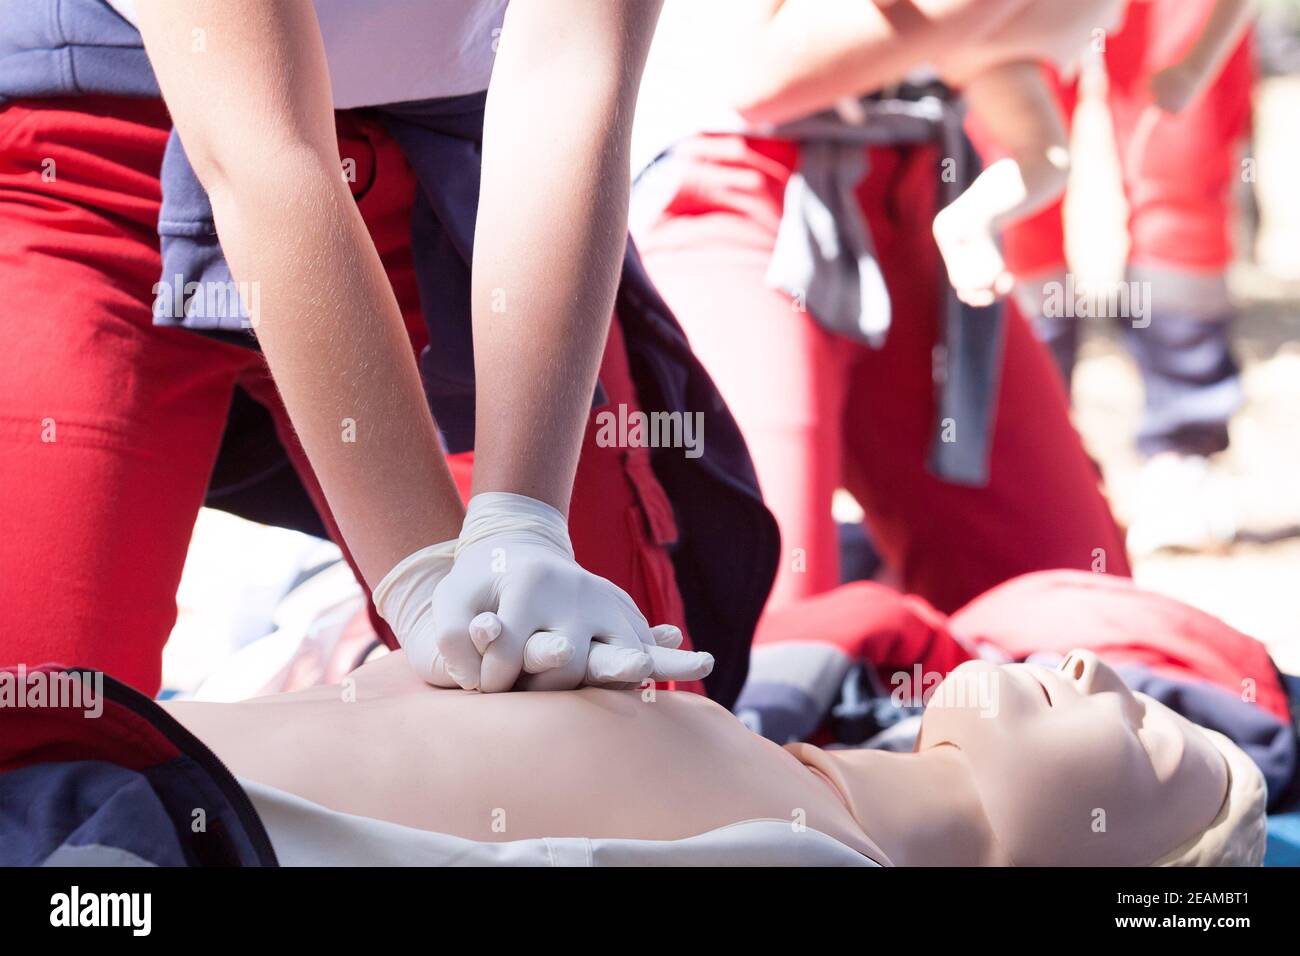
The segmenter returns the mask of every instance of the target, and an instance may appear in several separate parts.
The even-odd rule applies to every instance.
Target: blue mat
[[[1282,812],[1272,814],[1268,821],[1268,839],[1264,866],[1291,867],[1300,866],[1300,779],[1296,779],[1292,784]],[[1282,678],[1291,704],[1293,718],[1300,720],[1300,676],[1283,674]]]

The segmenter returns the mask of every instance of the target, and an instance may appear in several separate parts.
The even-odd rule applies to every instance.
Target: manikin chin
[[[845,795],[855,819],[896,865],[1151,865],[1206,832],[1223,810],[1229,793],[1230,772],[1226,756],[1206,732],[1154,700],[1129,690],[1114,670],[1088,651],[1075,651],[1054,670],[1033,665],[968,662],[951,672],[930,698],[914,754],[806,748],[799,756],[829,776]]]

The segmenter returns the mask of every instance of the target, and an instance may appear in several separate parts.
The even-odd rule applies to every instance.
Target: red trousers
[[[1243,41],[1210,88],[1181,114],[1163,117],[1145,143],[1132,150],[1137,123],[1151,101],[1148,89],[1151,76],[1175,62],[1185,53],[1207,21],[1215,0],[1149,0],[1130,4],[1122,30],[1106,39],[1105,59],[1109,81],[1108,105],[1111,113],[1129,209],[1130,261],[1136,265],[1189,273],[1223,272],[1232,260],[1233,190],[1240,176],[1238,147],[1249,130],[1254,69],[1251,41]],[[1065,271],[1066,265],[1062,204],[1058,203],[1004,232],[1006,259],[1011,272],[1030,279]],[[1077,104],[1077,88],[1056,83],[1067,123]],[[987,159],[998,151],[973,128],[972,132]]]
[[[161,101],[84,97],[17,102],[0,109],[0,301],[5,305],[4,360],[0,373],[0,586],[6,625],[0,646],[0,664],[59,662],[103,670],[149,694],[160,687],[161,650],[175,621],[175,594],[196,514],[202,505],[235,389],[243,388],[271,411],[291,460],[336,541],[343,545],[259,354],[190,332],[151,325],[153,286],[159,279],[159,169],[170,123]],[[570,529],[579,562],[627,589],[650,620],[684,626],[683,609],[665,544],[675,536],[671,507],[649,468],[648,450],[598,447],[593,420],[585,439],[574,491]],[[416,350],[427,341],[411,261],[408,217],[417,184],[397,145],[371,120],[340,114],[340,150],[357,163],[358,204],[390,276]],[[616,321],[600,374],[610,401],[635,407],[636,398]],[[464,490],[468,488],[469,456],[453,464]]]
[[[796,143],[721,135],[700,137],[680,147],[681,182],[663,214],[638,239],[648,270],[734,413],[749,446],[766,501],[781,525],[783,558],[769,610],[829,590],[839,583],[838,545],[830,502],[835,489],[845,486],[863,506],[878,549],[901,578],[900,587],[950,611],[1004,580],[1035,569],[1104,567],[1113,574],[1129,574],[1122,536],[1098,487],[1098,476],[1069,420],[1066,395],[1048,354],[1019,316],[1009,315],[989,483],[980,489],[940,481],[925,467],[936,417],[931,359],[940,329],[939,305],[946,278],[932,234],[939,157],[932,147],[873,149],[858,193],[892,298],[894,320],[883,348],[874,350],[829,333],[785,294],[764,281],[782,211],[785,185],[799,158]]]

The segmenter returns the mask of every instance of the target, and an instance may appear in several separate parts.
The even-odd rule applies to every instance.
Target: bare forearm
[[[300,441],[315,470],[340,529],[366,579],[372,586],[401,559],[428,544],[455,537],[460,528],[461,504],[443,458],[393,292],[354,203],[335,166],[309,156],[299,165],[273,168],[260,183],[248,177],[236,183],[219,183],[211,191],[218,231],[235,278],[259,282],[261,308],[256,334]]]
[[[475,491],[513,491],[546,501],[566,513],[584,424],[587,417],[607,333],[625,243],[628,178],[627,151],[603,152],[578,169],[558,159],[570,131],[550,129],[544,143],[527,140],[527,130],[495,130],[496,137],[485,150],[484,191],[478,219],[473,292],[477,391]],[[514,162],[510,157],[532,154],[530,175],[546,189],[485,188],[504,181],[518,170],[498,168]]]
[[[1208,20],[1194,44],[1182,61],[1185,66],[1196,74],[1199,87],[1203,87],[1213,82],[1225,63],[1239,44],[1250,22],[1254,6],[1253,0],[1220,0],[1215,5]]]
[[[1000,65],[971,79],[964,92],[970,109],[1000,151],[1008,157],[991,164],[959,199],[965,215],[977,217],[992,229],[999,229],[1036,212],[1061,196],[1067,186],[1069,171],[1068,138],[1059,109],[1037,63],[1018,62]]]
[[[939,59],[946,50],[998,25],[1024,0],[874,0],[744,0],[751,5],[738,33],[738,71],[732,93],[733,105],[752,122],[781,123],[824,109],[843,97],[864,95],[899,81],[916,68]]]
[[[136,11],[147,51],[190,160],[212,200],[218,232],[236,280],[256,284],[260,304],[257,333],[286,406],[345,539],[365,577],[373,585],[396,563],[420,547],[456,536],[462,515],[421,389],[395,298],[341,173],[324,50],[312,4],[303,2],[265,3],[261,0],[139,0]]]
[[[542,500],[567,513],[577,459],[605,343],[626,243],[630,126],[637,85],[658,4],[637,2],[575,5],[572,30],[626,31],[633,38],[621,46],[587,48],[583,36],[560,29],[548,44],[545,31],[557,28],[524,18],[547,15],[533,5],[511,6],[493,76],[485,120],[482,187],[475,246],[473,303],[477,391],[475,492],[512,491]],[[583,24],[578,18],[595,10],[612,22]],[[549,23],[565,22],[562,9]]]

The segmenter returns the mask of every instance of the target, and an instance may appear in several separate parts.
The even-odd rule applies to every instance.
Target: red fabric
[[[756,643],[808,641],[834,644],[852,659],[870,661],[881,675],[910,671],[918,664],[926,675],[944,675],[984,646],[1016,661],[1040,653],[1064,654],[1075,649],[1089,649],[1112,665],[1140,665],[1169,678],[1209,682],[1237,695],[1253,693],[1258,705],[1288,724],[1291,719],[1285,690],[1264,645],[1208,614],[1168,597],[1139,589],[1130,579],[1082,571],[1060,570],[1031,573],[999,585],[948,617],[923,600],[868,581],[849,584],[767,614],[757,632]]]
[[[756,631],[755,644],[806,641],[835,644],[852,660],[867,660],[882,674],[910,671],[918,663],[926,673],[943,675],[975,655],[949,630],[947,617],[918,596],[903,594],[875,582],[855,582],[767,613]]]
[[[1237,49],[1207,92],[1178,116],[1164,118],[1150,138],[1139,162],[1124,163],[1123,182],[1129,207],[1130,261],[1136,264],[1198,273],[1224,271],[1232,260],[1233,192],[1239,177],[1239,145],[1249,130],[1254,72],[1252,43],[1249,37]],[[1122,30],[1107,39],[1105,59],[1110,84],[1108,98],[1119,156],[1127,161],[1139,118],[1151,101],[1148,89],[1151,76],[1178,60],[1199,34],[1216,0],[1153,0],[1130,4]],[[1064,270],[1066,262],[1061,203],[1057,204],[1005,232],[1007,266],[1018,275],[1034,277]],[[1077,101],[1077,90],[1055,83],[1068,122]],[[1000,155],[998,148],[973,124],[972,135],[987,160]]]
[[[0,774],[35,764],[87,760],[104,760],[131,770],[144,770],[179,756],[182,752],[151,721],[115,701],[100,697],[94,702],[102,707],[102,712],[91,718],[92,709],[54,706],[48,700],[41,707],[7,707],[4,712],[4,734],[0,736]],[[39,672],[45,680],[63,670],[58,664],[27,668],[24,676],[13,668],[0,668],[10,673],[16,683],[21,675],[28,679]]]
[[[1129,574],[1123,539],[1099,490],[1098,475],[1070,421],[1064,387],[1046,351],[1020,317],[1009,315],[989,484],[984,488],[961,487],[938,479],[926,468],[935,420],[932,364],[946,279],[932,234],[938,152],[927,148],[870,150],[870,171],[858,191],[891,293],[894,319],[884,347],[876,351],[827,332],[789,296],[770,287],[765,278],[779,223],[785,187],[799,156],[795,143],[709,135],[687,143],[681,149],[682,183],[661,217],[638,240],[647,268],[739,422],[755,463],[764,496],[782,528],[783,557],[769,611],[829,590],[839,584],[838,542],[829,504],[836,487],[847,487],[865,508],[877,547],[900,576],[902,588],[950,611],[994,585],[1027,571],[1059,567],[1088,568],[1101,550],[1111,573]]]
[[[235,387],[242,386],[272,411],[293,462],[337,541],[337,532],[259,355],[185,331],[151,325],[152,288],[161,273],[156,228],[160,198],[158,175],[170,122],[160,101],[82,96],[12,103],[0,109],[0,296],[6,305],[4,374],[0,377],[0,566],[6,618],[0,664],[58,661],[107,672],[149,695],[160,687],[162,649],[176,617],[175,595],[197,510],[202,504]],[[615,580],[653,620],[683,624],[680,598],[662,540],[671,536],[671,513],[641,454],[596,446],[590,436],[580,461],[571,518],[576,550],[590,570]],[[397,146],[374,120],[340,114],[340,152],[357,163],[354,193],[392,281],[415,349],[426,341],[409,247],[409,211],[416,183]],[[606,381],[633,403],[624,357],[606,355]]]
[[[984,594],[950,617],[949,629],[971,644],[988,643],[1017,660],[1034,653],[1065,653],[1075,648],[1090,649],[1111,664],[1137,664],[1169,677],[1208,681],[1238,696],[1253,690],[1258,705],[1288,723],[1290,718],[1285,690],[1264,645],[1206,613],[1165,596],[1143,591],[1130,580],[1083,572],[1057,571],[1026,575]]]

